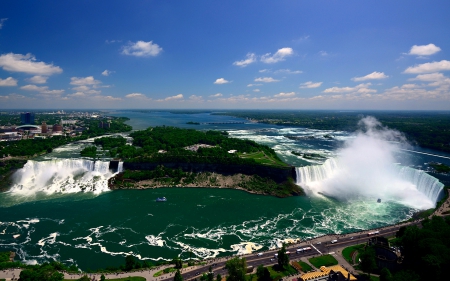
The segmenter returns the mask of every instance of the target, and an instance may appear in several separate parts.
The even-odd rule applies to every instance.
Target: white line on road
[[[314,243],[309,244],[318,252],[320,252],[318,253],[322,255],[322,253],[312,244]]]

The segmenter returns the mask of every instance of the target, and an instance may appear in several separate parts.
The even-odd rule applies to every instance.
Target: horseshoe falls
[[[373,199],[380,198],[384,201],[391,200],[416,208],[421,209],[432,208],[441,197],[444,185],[437,179],[423,171],[408,167],[392,164],[381,169],[375,166],[373,170],[364,168],[364,166],[353,165],[349,166],[339,159],[333,158],[329,158],[321,165],[317,165],[301,167],[296,167],[297,180],[297,184],[305,188],[308,193],[313,195],[318,193],[343,200],[368,197]]]
[[[117,171],[112,171],[109,169],[110,161],[94,161],[83,159],[55,159],[48,161],[37,161],[29,160],[22,169],[18,170],[14,175],[15,183],[8,192],[12,194],[28,195],[32,195],[38,192],[42,192],[47,194],[60,193],[66,193],[89,192],[100,193],[109,190],[108,185],[108,179],[112,177],[114,173],[122,171],[122,163],[119,163]]]

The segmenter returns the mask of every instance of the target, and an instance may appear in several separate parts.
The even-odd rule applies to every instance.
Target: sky
[[[450,110],[450,0],[425,1],[397,0],[344,0],[210,1],[135,0],[131,1],[99,0],[32,1],[2,0],[0,4],[0,109],[287,109],[432,110]]]

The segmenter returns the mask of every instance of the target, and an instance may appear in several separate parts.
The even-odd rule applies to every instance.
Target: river
[[[400,200],[389,199],[377,204],[376,198],[361,196],[340,200],[334,197],[313,195],[302,197],[279,198],[249,194],[239,190],[195,188],[161,188],[142,190],[125,190],[81,193],[47,192],[40,190],[25,193],[9,192],[0,194],[0,249],[17,251],[16,259],[30,263],[42,262],[54,259],[69,264],[74,264],[85,270],[123,264],[125,255],[131,254],[143,260],[170,260],[177,256],[188,259],[190,251],[194,257],[203,258],[236,254],[279,246],[286,239],[303,239],[330,233],[344,233],[383,226],[410,218],[419,209]],[[143,129],[149,126],[165,125],[199,129],[226,130],[233,137],[250,139],[271,146],[285,162],[298,167],[323,164],[325,160],[336,156],[336,149],[355,136],[347,132],[325,131],[280,127],[248,122],[234,117],[211,115],[207,113],[195,114],[172,114],[168,112],[144,112],[122,111],[113,114],[130,118],[129,124],[135,129]],[[425,154],[402,150],[395,151],[395,163],[419,169],[427,169],[425,162],[437,161],[449,164],[448,156],[439,152],[408,148]],[[81,161],[76,154],[87,143],[78,143],[62,147],[36,161],[46,161],[64,158]],[[320,154],[326,158],[311,160],[293,155],[291,151]],[[155,202],[156,197],[167,197],[168,202]],[[202,123],[198,125],[187,125],[187,120]],[[220,124],[203,124],[207,122],[224,123]],[[299,139],[286,138],[288,134]],[[331,134],[333,138],[325,137]]]

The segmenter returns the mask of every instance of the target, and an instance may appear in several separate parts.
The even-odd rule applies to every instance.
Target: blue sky
[[[0,5],[0,108],[43,108],[109,108],[278,109],[351,109],[450,110],[450,4],[449,0],[427,1],[363,1],[359,0],[269,1],[113,1],[43,1],[1,0]]]

